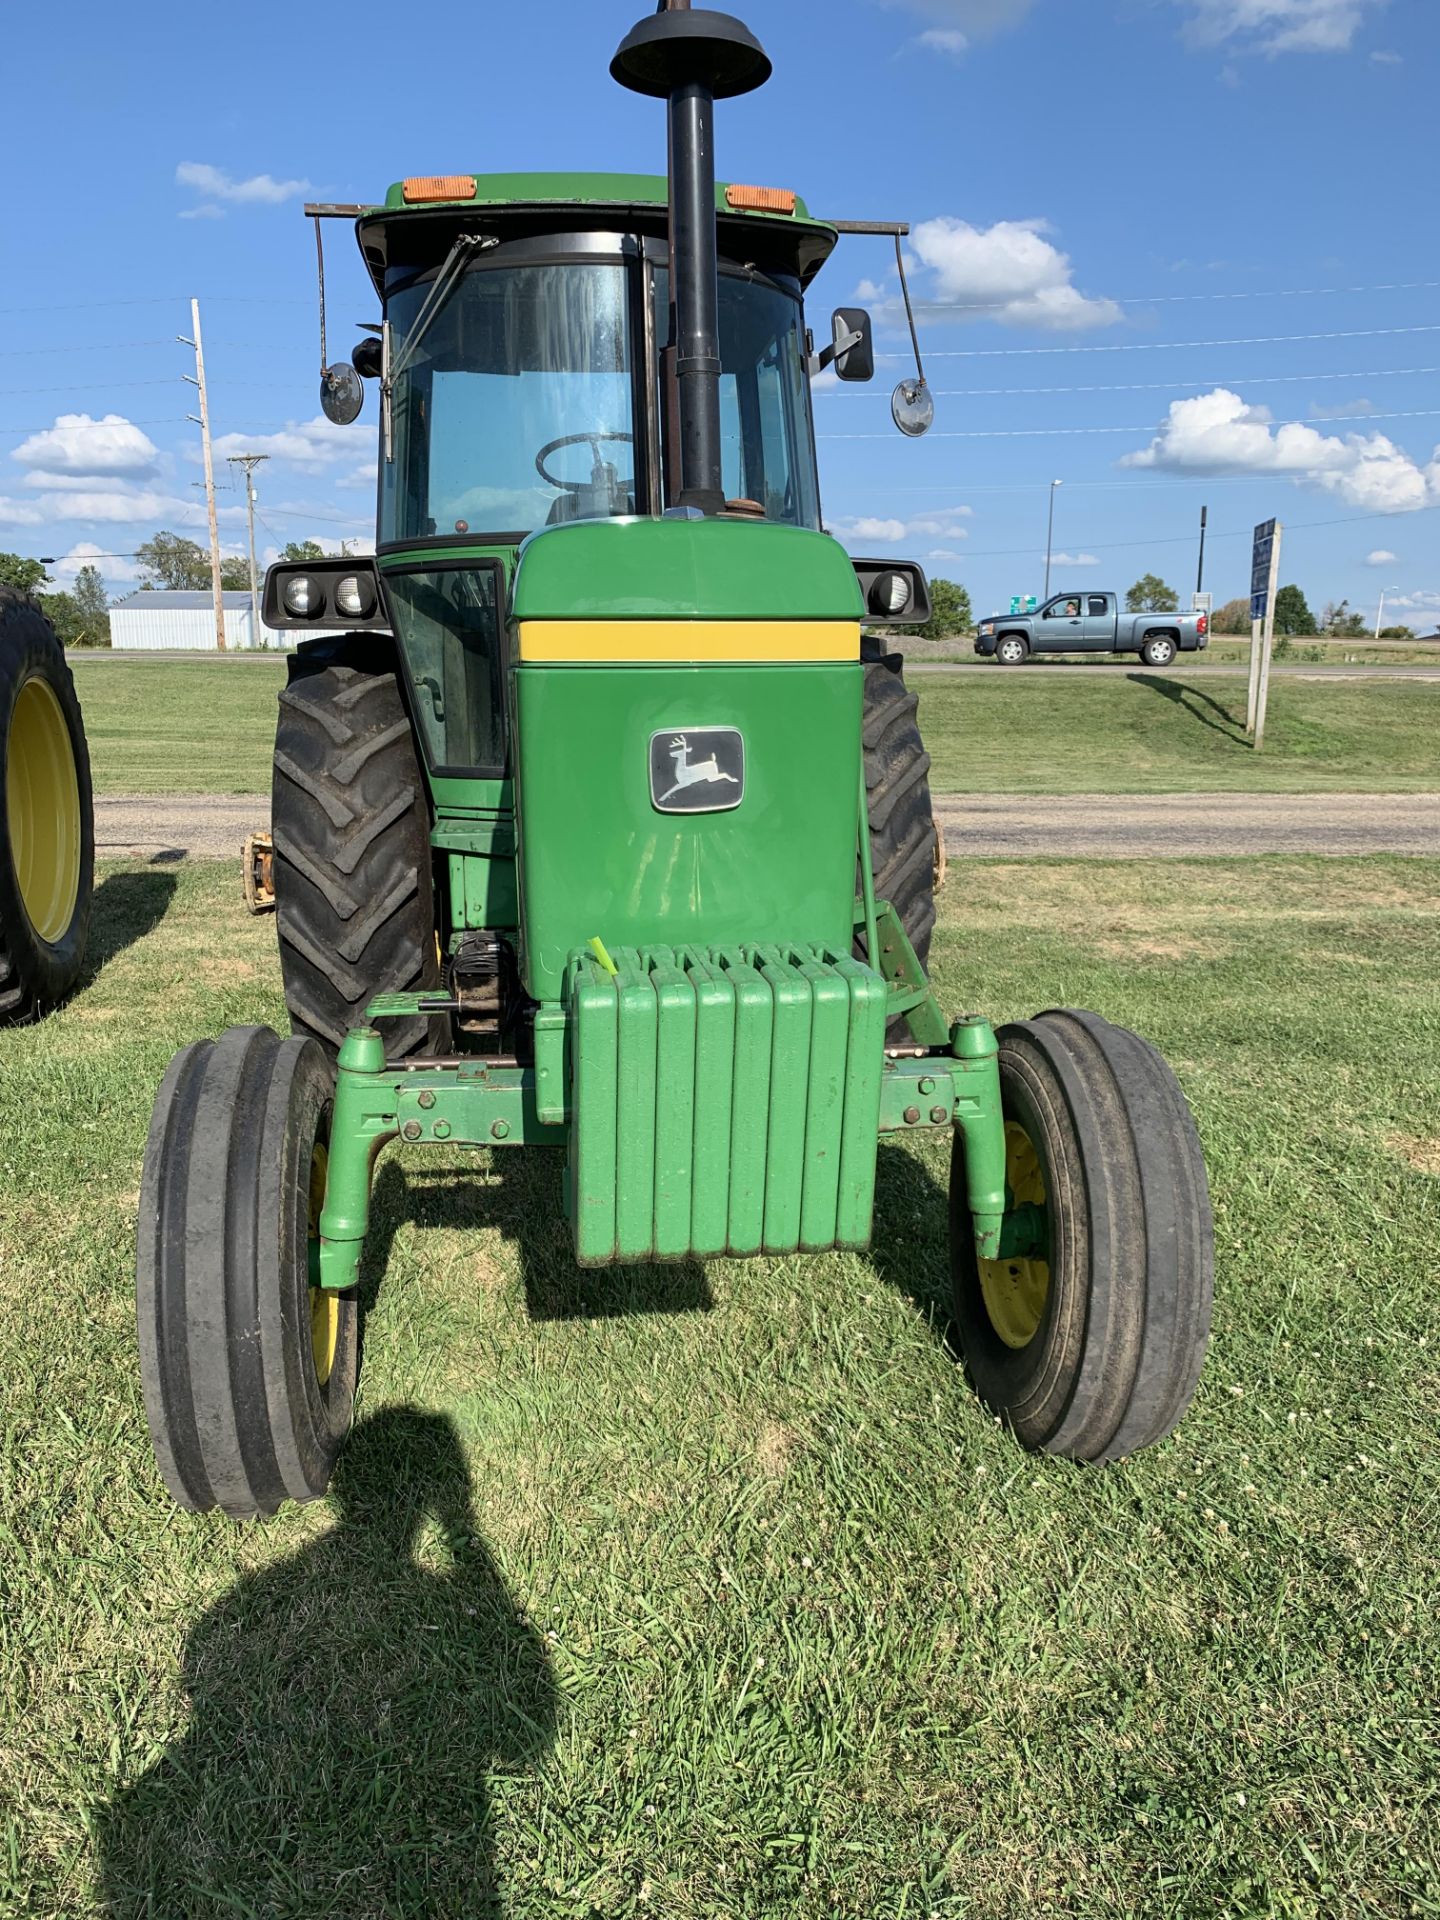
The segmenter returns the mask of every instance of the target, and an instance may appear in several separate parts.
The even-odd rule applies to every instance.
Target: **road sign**
[[[1036,596],[1032,595],[1017,595],[1011,597],[1009,612],[1012,614],[1032,613],[1036,610],[1038,603]]]
[[[1276,523],[1272,519],[1255,526],[1252,550],[1251,621],[1264,619],[1268,611],[1269,581]]]

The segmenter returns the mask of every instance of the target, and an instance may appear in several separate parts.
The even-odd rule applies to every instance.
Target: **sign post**
[[[1274,612],[1278,586],[1282,525],[1273,519],[1255,526],[1252,554],[1251,607],[1252,631],[1248,689],[1246,730],[1254,736],[1254,745],[1257,751],[1263,746],[1266,707],[1268,703],[1269,673],[1273,642]]]

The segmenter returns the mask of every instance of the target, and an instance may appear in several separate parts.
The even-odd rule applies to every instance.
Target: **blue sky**
[[[914,222],[910,260],[937,420],[925,442],[904,441],[889,425],[888,390],[907,365],[887,242],[845,239],[812,293],[812,319],[864,292],[881,324],[879,378],[816,396],[825,518],[858,551],[904,554],[967,584],[980,613],[1041,585],[1049,482],[1058,478],[1054,583],[1122,587],[1148,569],[1193,588],[1199,506],[1209,505],[1206,584],[1221,599],[1247,590],[1250,526],[1274,514],[1286,524],[1283,570],[1316,605],[1343,597],[1371,613],[1382,585],[1397,616],[1429,631],[1440,616],[1440,277],[1433,195],[1440,8],[1433,0],[826,0],[752,0],[741,11],[771,52],[776,75],[761,93],[719,109],[720,174],[799,188],[817,214]],[[611,83],[607,59],[640,8],[628,0],[554,0],[554,4],[300,9],[259,1],[240,14],[161,4],[22,10],[8,25],[8,101],[7,291],[0,298],[0,546],[38,555],[126,554],[159,526],[204,529],[188,350],[189,296],[201,296],[217,448],[270,452],[259,479],[261,544],[373,532],[374,397],[356,428],[338,432],[318,418],[313,246],[302,199],[366,200],[405,172],[544,167],[656,170],[662,154],[662,112]],[[332,358],[377,311],[346,227],[327,228]],[[239,490],[221,493],[223,543],[238,552],[244,520]],[[133,562],[98,560],[112,592],[124,590]]]

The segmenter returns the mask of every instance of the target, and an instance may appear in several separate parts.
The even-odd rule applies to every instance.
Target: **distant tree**
[[[49,578],[42,562],[12,553],[0,552],[0,585],[9,586],[27,594],[35,595],[40,587],[49,584]]]
[[[102,576],[95,566],[82,566],[77,575],[72,594],[79,618],[82,635],[76,644],[102,647],[110,645],[109,603]]]
[[[931,616],[926,623],[899,627],[896,632],[931,639],[940,639],[972,630],[973,616],[968,590],[962,585],[944,578],[934,578],[929,581]]]
[[[1405,625],[1382,627],[1379,637],[1383,639],[1406,640],[1413,640],[1415,636],[1413,630]]]
[[[1248,599],[1236,598],[1225,603],[1215,611],[1211,623],[1212,632],[1222,634],[1249,634],[1251,630],[1250,604]]]
[[[1147,573],[1132,585],[1126,594],[1126,609],[1131,612],[1151,611],[1173,612],[1178,609],[1179,601],[1177,592],[1155,574]]]
[[[1280,587],[1276,596],[1275,607],[1274,632],[1283,635],[1310,635],[1317,631],[1314,617],[1299,586],[1291,584]]]
[[[322,546],[315,540],[308,539],[302,542],[288,542],[282,550],[280,558],[286,562],[309,562],[326,558]]]
[[[36,595],[41,609],[53,627],[61,645],[69,647],[83,644],[83,621],[72,594],[64,591]]]
[[[141,585],[175,590],[202,590],[211,584],[209,559],[204,550],[193,540],[168,531],[160,531],[136,549],[135,556],[140,565]]]
[[[1342,599],[1340,603],[1328,602],[1321,616],[1321,631],[1328,636],[1346,638],[1363,638],[1370,632],[1365,616],[1350,610],[1348,600]]]
[[[222,557],[220,573],[222,588],[228,591],[248,591],[250,586],[249,558],[241,556]]]

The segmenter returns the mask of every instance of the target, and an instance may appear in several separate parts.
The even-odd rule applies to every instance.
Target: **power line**
[[[122,421],[93,421],[68,425],[62,429],[65,434],[103,429],[112,431],[118,426],[147,426],[153,424],[170,424],[183,423],[188,416],[165,416],[140,419],[126,418]],[[0,434],[15,435],[52,432],[56,430],[56,422],[52,420],[41,425],[9,427],[0,428]]]
[[[1074,437],[1090,435],[1154,435],[1157,426],[1153,421],[1145,425],[956,430],[932,432],[926,436],[930,439],[970,439],[1004,437]],[[1440,417],[1440,409],[1366,414],[1360,418],[1365,425],[1373,421]],[[818,441],[890,440],[893,436],[889,432],[827,434],[817,435]],[[1306,419],[1266,421],[1266,427],[1285,427],[1291,425],[1314,426],[1314,422]]]
[[[1172,391],[1181,386],[1212,387],[1222,385],[1233,387],[1318,381],[1440,374],[1440,367],[1411,367],[1406,368],[1282,375],[1278,374],[1199,378],[1189,381],[1174,379],[1159,382],[965,389],[931,389],[937,398],[1150,391]],[[838,396],[856,399],[873,399],[877,396],[839,385],[822,387],[817,397],[832,398]]]
[[[1176,293],[1140,296],[1128,295],[1098,296],[1118,305],[1149,305],[1201,301],[1240,300],[1260,298],[1301,297],[1310,298],[1322,296],[1436,289],[1440,282],[1412,282],[1295,289],[1258,289],[1237,291]],[[1014,305],[1014,299],[982,302],[950,301],[918,301],[914,303],[916,312],[940,314],[953,311],[1005,311]]]
[[[1215,340],[1144,342],[1125,342],[1088,346],[1050,346],[1026,348],[927,349],[927,358],[1034,356],[1045,354],[1089,354],[1131,351],[1174,351],[1184,349],[1252,345],[1286,344],[1307,341],[1389,336],[1440,331],[1440,323],[1404,327],[1339,330],[1272,336],[1254,336]],[[908,360],[911,356],[898,352],[876,353],[877,360]]]

